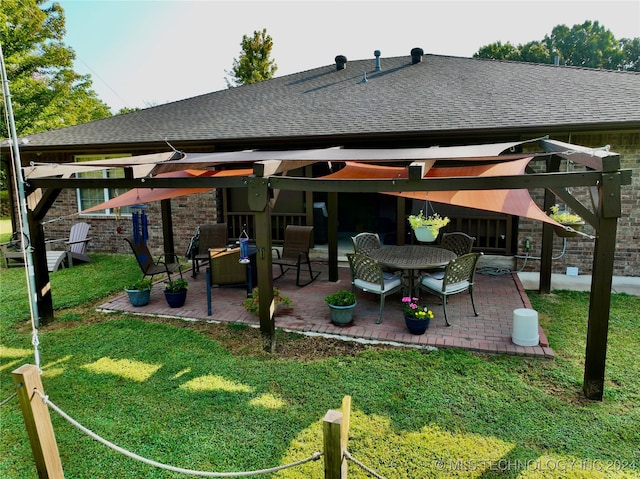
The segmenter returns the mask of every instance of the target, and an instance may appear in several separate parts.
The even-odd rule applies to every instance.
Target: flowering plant
[[[403,297],[402,299],[404,316],[420,320],[434,319],[434,313],[425,306],[421,306],[417,303],[419,300],[418,298],[410,297]]]
[[[435,234],[441,228],[447,225],[451,220],[447,217],[442,217],[437,213],[434,214],[428,217],[424,215],[423,210],[419,210],[421,211],[416,215],[410,215],[408,218],[409,223],[413,229],[424,226],[427,226],[434,230]]]
[[[559,223],[564,224],[579,223],[584,221],[579,215],[573,214],[566,210],[560,211],[558,205],[555,205],[550,208],[551,212],[549,215],[550,217]]]

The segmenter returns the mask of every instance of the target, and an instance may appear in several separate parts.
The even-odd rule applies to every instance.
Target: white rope
[[[13,394],[4,400],[0,403],[0,407],[4,406],[4,405],[17,396],[17,393],[13,393]]]
[[[320,452],[315,452],[309,457],[293,463],[272,468],[252,471],[223,473],[221,472],[210,472],[179,468],[148,459],[126,450],[102,438],[79,423],[65,413],[48,399],[48,397],[38,390],[34,388],[34,392],[40,396],[44,403],[50,407],[70,423],[94,439],[112,449],[126,456],[152,466],[171,471],[191,475],[207,477],[244,477],[270,473],[297,466],[313,460],[319,460],[322,455]]]
[[[27,292],[29,299],[30,318],[32,327],[33,335],[32,343],[34,347],[34,360],[40,374],[42,373],[40,366],[40,356],[37,347],[39,343],[37,335],[36,322],[36,309],[33,304],[37,302],[36,294],[33,290],[30,275],[29,263],[27,257],[28,253],[27,248],[32,248],[30,235],[24,234],[24,228],[23,215],[18,213],[18,228],[21,235],[22,253],[22,257],[25,267],[25,272]],[[11,166],[10,173],[13,179],[13,189],[14,198],[18,199],[20,210],[27,209],[24,205],[26,204],[26,198],[21,198],[19,187],[19,181],[22,181],[22,177],[16,169],[15,164],[15,154],[13,141],[9,142],[11,162]],[[7,128],[8,136],[12,137],[12,130],[9,126],[9,121],[10,117],[8,108],[9,100],[5,98],[4,105],[4,110]],[[26,239],[28,245],[24,244]]]
[[[345,458],[353,462],[367,472],[374,477],[378,479],[386,479],[381,475],[377,473],[360,462],[351,456],[349,452],[345,450],[344,453]]]

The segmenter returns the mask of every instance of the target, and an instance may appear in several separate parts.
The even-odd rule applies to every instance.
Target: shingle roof
[[[636,73],[432,55],[423,55],[421,63],[411,64],[411,56],[381,59],[382,71],[374,72],[375,59],[352,61],[341,71],[330,65],[253,84],[220,91],[84,124],[29,136],[28,148],[59,146],[145,143],[163,141],[216,141],[246,139],[441,132],[464,132],[574,126],[578,128],[611,127],[639,128],[640,122],[640,74]],[[362,82],[365,71],[368,82]]]

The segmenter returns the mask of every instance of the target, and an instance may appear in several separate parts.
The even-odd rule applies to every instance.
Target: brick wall
[[[81,221],[88,222],[91,226],[89,233],[91,240],[88,245],[88,253],[95,252],[129,253],[130,249],[123,237],[132,235],[132,221],[131,216],[123,216],[119,219],[114,216],[97,215],[93,214],[85,215],[69,215],[69,211],[77,211],[75,188],[62,191],[44,220],[45,235],[47,239],[68,237],[71,224]],[[218,222],[216,195],[215,189],[211,191],[172,199],[171,205],[174,235],[175,252],[180,255],[184,255],[188,243],[198,224]],[[146,214],[148,219],[149,247],[154,255],[163,254],[163,236],[161,206],[160,202],[154,202],[147,205]],[[121,234],[116,230],[121,227]]]
[[[640,276],[640,131],[607,134],[593,133],[573,133],[569,136],[553,135],[553,139],[590,147],[611,146],[611,150],[621,155],[622,168],[632,170],[632,185],[622,187],[622,217],[618,220],[617,243],[615,255],[614,274],[624,276]],[[45,219],[46,238],[67,238],[71,224],[78,221],[85,221],[91,224],[89,251],[120,252],[128,253],[127,246],[122,237],[131,234],[131,217],[116,218],[96,215],[68,215],[77,211],[75,190],[63,190]],[[171,201],[176,253],[183,255],[189,240],[198,224],[218,221],[220,208],[213,191],[177,198]],[[580,274],[591,274],[594,240],[581,237],[567,239],[566,244],[554,234],[553,263],[553,272],[565,274],[567,267],[577,267]],[[531,238],[530,260],[518,259],[517,267],[529,271],[539,271],[540,262],[536,258],[540,257],[542,223],[521,219],[519,223],[518,244],[518,254],[524,255],[523,245],[526,238]],[[149,220],[149,244],[154,254],[161,254],[163,249],[161,209],[159,201],[148,205],[147,213]],[[587,207],[591,204],[587,192],[571,190]],[[541,206],[543,191],[531,191],[533,199]],[[544,161],[531,164],[538,169],[544,170]],[[593,229],[588,225],[584,228],[585,233],[594,234]],[[119,225],[124,230],[120,235],[115,231]]]
[[[633,132],[610,134],[590,133],[578,134],[574,133],[568,138],[554,138],[574,144],[590,147],[599,147],[610,145],[611,151],[621,155],[621,168],[632,170],[632,185],[622,186],[622,215],[618,222],[616,247],[614,263],[614,275],[627,276],[640,276],[640,132]],[[580,274],[591,274],[595,241],[581,236],[567,239],[566,246],[561,238],[554,234],[553,273],[566,273],[567,267],[577,267]],[[524,254],[524,243],[526,238],[532,238],[532,248],[529,254],[536,259],[540,256],[542,223],[526,220],[520,220],[518,243],[519,254]],[[591,200],[585,188],[570,190],[586,206],[591,208]],[[524,271],[539,271],[540,261],[533,259],[528,259],[524,267]],[[542,205],[543,192],[531,190],[532,196],[538,205]],[[544,161],[531,164],[539,171],[544,171]],[[584,233],[595,234],[594,229],[585,224]],[[518,259],[518,268],[523,266],[524,260]],[[566,162],[562,162],[561,171],[566,171]]]

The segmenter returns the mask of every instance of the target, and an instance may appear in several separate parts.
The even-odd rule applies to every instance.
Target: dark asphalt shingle
[[[493,130],[562,126],[589,127],[625,124],[636,129],[640,123],[640,74],[636,73],[430,55],[425,55],[422,62],[412,66],[410,57],[382,58],[382,72],[374,72],[374,58],[349,62],[345,70],[337,71],[333,64],[255,84],[220,91],[84,124],[29,136],[28,148],[62,146],[157,142],[166,139],[170,141],[218,141],[223,140],[401,133],[414,132]],[[361,83],[365,70],[368,81]]]

